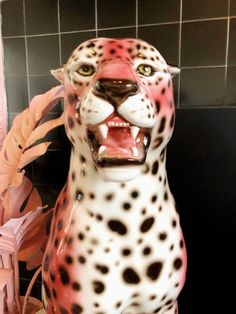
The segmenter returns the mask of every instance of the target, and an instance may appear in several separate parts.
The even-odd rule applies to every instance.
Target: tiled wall
[[[235,253],[230,244],[235,235],[235,215],[236,201],[235,197],[236,175],[235,165],[236,151],[235,138],[236,130],[236,0],[44,0],[6,0],[2,5],[6,82],[10,123],[17,112],[21,111],[33,96],[45,91],[58,83],[49,75],[50,68],[56,68],[67,60],[72,50],[82,41],[96,36],[119,37],[139,37],[155,45],[169,63],[179,66],[182,70],[180,75],[174,79],[177,113],[176,130],[169,148],[168,167],[171,186],[180,208],[189,255],[189,265],[188,280],[180,301],[181,314],[232,313],[230,295],[232,291],[229,287],[234,285],[231,273],[236,261]],[[62,128],[54,132],[52,136],[55,140],[46,157],[38,159],[28,171],[46,201],[52,202],[66,177],[69,151],[68,142],[63,141],[64,135]],[[61,109],[59,105],[51,116],[57,116]],[[202,309],[203,299],[207,305]],[[222,302],[227,298],[227,303]]]

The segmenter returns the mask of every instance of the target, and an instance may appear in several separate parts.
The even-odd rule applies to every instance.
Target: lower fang
[[[137,147],[132,147],[131,149],[134,156],[137,157],[138,157],[138,151]]]
[[[106,146],[102,145],[102,147],[101,145],[98,151],[98,155],[100,155],[104,153],[106,149]]]

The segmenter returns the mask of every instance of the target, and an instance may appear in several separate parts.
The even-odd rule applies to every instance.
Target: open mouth
[[[145,161],[147,152],[150,142],[150,129],[140,128],[131,124],[115,114],[101,124],[94,126],[90,126],[87,131],[88,140],[90,147],[93,159],[97,166],[102,167],[108,167],[133,164],[134,165],[142,165]]]

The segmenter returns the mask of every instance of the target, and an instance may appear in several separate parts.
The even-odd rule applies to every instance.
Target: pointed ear
[[[62,84],[64,83],[64,65],[59,68],[55,70],[52,70],[50,71],[53,76]]]
[[[168,72],[171,74],[172,78],[179,74],[181,70],[177,67],[170,65],[168,65]]]

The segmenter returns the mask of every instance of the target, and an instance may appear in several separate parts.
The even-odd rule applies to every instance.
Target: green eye
[[[95,70],[95,69],[92,65],[84,64],[85,65],[81,65],[77,71],[80,75],[85,76],[90,76],[94,74]]]
[[[152,66],[146,64],[142,64],[138,66],[137,71],[140,74],[144,76],[152,76],[155,72],[155,71]]]

